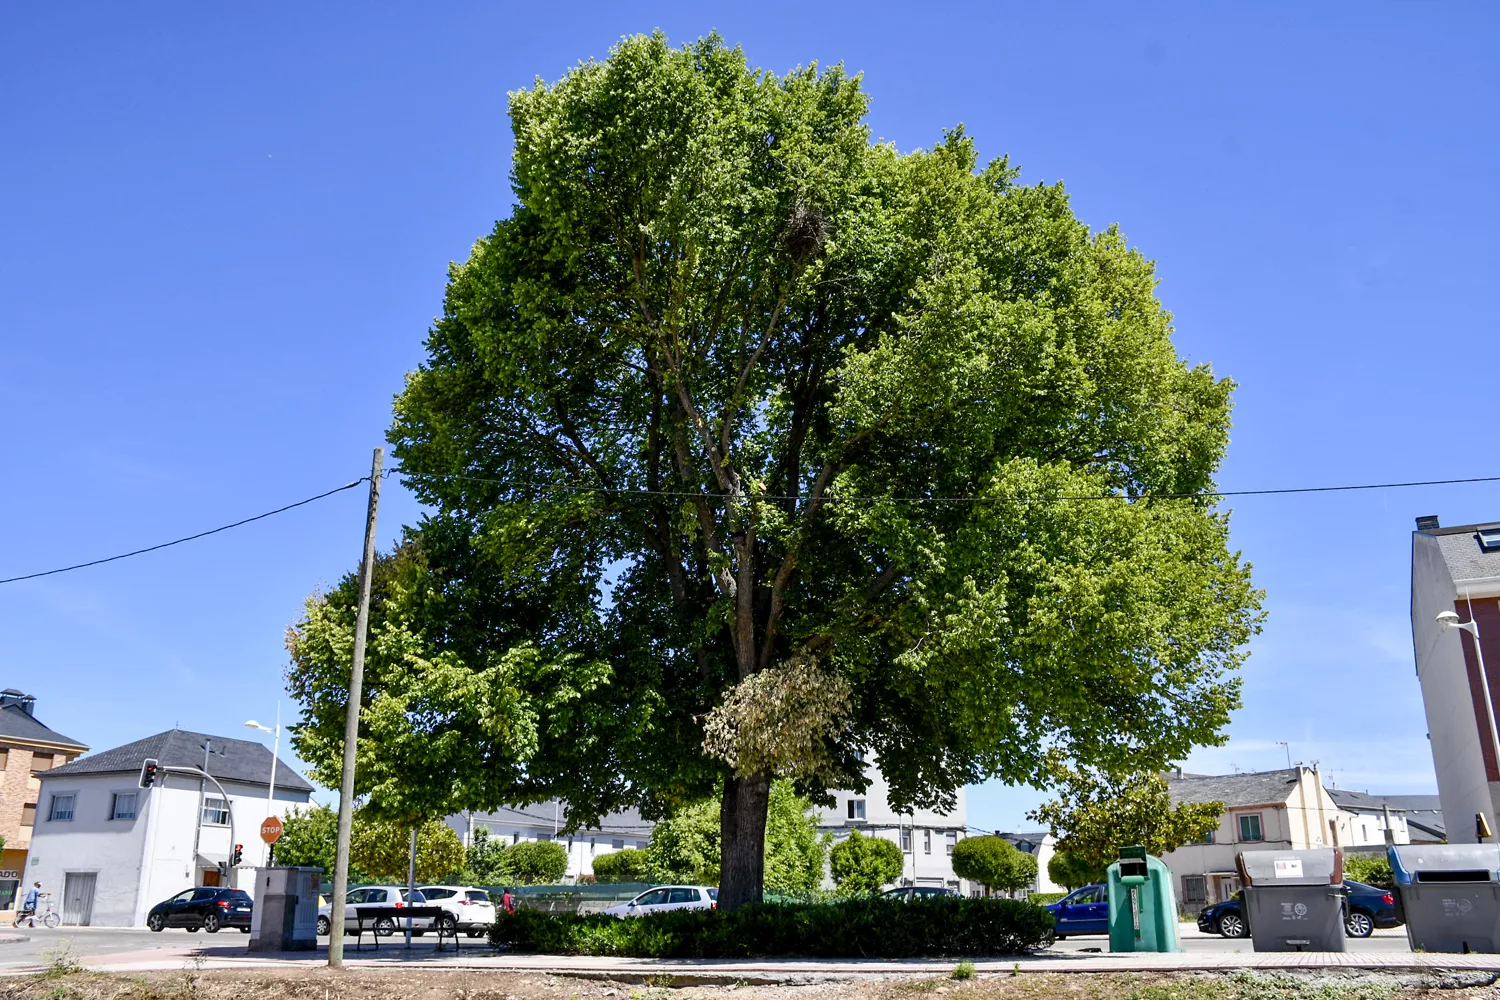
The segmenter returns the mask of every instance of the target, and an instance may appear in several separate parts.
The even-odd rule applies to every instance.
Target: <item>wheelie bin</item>
[[[1107,868],[1110,952],[1173,952],[1181,950],[1178,934],[1178,917],[1171,871],[1158,859],[1147,855],[1143,846],[1127,846],[1120,849],[1120,859]]]
[[[1416,951],[1459,953],[1500,953],[1500,844],[1457,844],[1437,845],[1413,844],[1388,846],[1388,854],[1411,948]]]
[[[1236,859],[1244,887],[1245,913],[1255,951],[1345,951],[1345,916],[1346,898],[1343,886],[1343,857],[1339,849],[1241,851]]]

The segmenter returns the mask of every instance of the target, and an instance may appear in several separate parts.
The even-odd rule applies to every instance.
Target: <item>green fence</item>
[[[605,883],[600,884],[510,885],[515,905],[550,913],[595,913],[621,902],[625,902],[652,887],[655,883]],[[497,906],[506,885],[500,884],[473,887],[487,890]],[[349,890],[369,885],[391,885],[386,882],[350,882]],[[320,887],[320,893],[326,897],[332,894],[332,881],[324,881]]]

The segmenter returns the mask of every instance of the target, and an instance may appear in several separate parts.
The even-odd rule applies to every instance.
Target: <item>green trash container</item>
[[[1147,855],[1143,846],[1127,846],[1120,849],[1120,859],[1107,869],[1110,948],[1111,952],[1174,952],[1182,950],[1178,934],[1178,916],[1171,872],[1159,859]]]

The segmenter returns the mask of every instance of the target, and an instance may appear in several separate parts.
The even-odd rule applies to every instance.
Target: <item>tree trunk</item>
[[[727,775],[721,806],[721,869],[718,904],[720,909],[732,910],[747,903],[762,902],[764,877],[764,846],[769,800],[770,776],[766,772],[746,778]]]

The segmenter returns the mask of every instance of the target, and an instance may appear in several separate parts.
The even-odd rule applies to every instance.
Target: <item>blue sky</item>
[[[1493,4],[756,4],[90,5],[10,4],[0,9],[0,418],[9,429],[0,502],[0,577],[88,559],[217,525],[322,491],[363,474],[441,298],[446,267],[509,210],[507,92],[606,51],[620,35],[660,28],[682,43],[715,28],[767,69],[838,60],[865,75],[874,134],[909,150],[962,121],[986,157],[1009,153],[1027,181],[1066,181],[1078,215],[1094,227],[1116,223],[1159,266],[1161,299],[1175,315],[1179,352],[1239,381],[1233,440],[1219,481],[1233,489],[1494,475],[1496,222],[1500,222],[1498,11]],[[281,688],[282,633],[307,593],[357,562],[364,498],[356,490],[233,533],[109,566],[0,587],[0,683],[36,693],[42,720],[100,749],[175,725],[240,736],[246,717],[272,717]],[[1438,513],[1446,524],[1500,518],[1500,484],[1236,500],[1233,534],[1268,593],[1269,624],[1253,645],[1230,743],[1187,762],[1204,771],[1272,767],[1315,758],[1338,785],[1396,792],[1434,788],[1407,622],[1409,535],[1415,514]],[[969,792],[973,826],[1016,828],[1035,794],[986,786]],[[418,510],[394,483],[382,507],[382,545]]]

